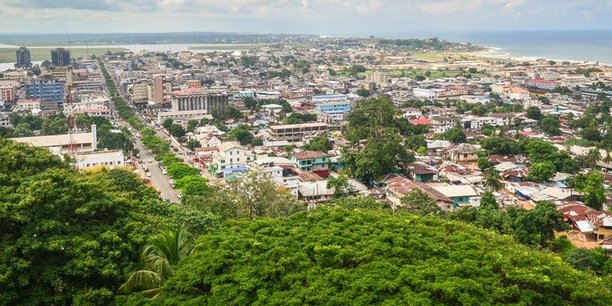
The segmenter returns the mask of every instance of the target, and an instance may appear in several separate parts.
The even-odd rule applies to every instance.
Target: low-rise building
[[[67,154],[74,152],[78,153],[85,152],[92,152],[96,150],[97,144],[97,140],[96,125],[91,125],[91,132],[85,133],[53,135],[41,136],[26,137],[10,138],[14,141],[28,144],[36,147],[47,148],[51,153],[60,155]]]
[[[76,159],[75,166],[78,169],[87,169],[99,167],[105,167],[110,168],[123,167],[126,165],[125,160],[125,156],[121,150],[115,150],[111,151],[109,150],[107,151],[103,151],[85,152],[77,154],[75,158]]]
[[[321,177],[326,178],[329,174],[329,156],[325,153],[317,151],[301,151],[301,152],[292,153],[291,160],[296,163],[300,171],[313,172]]]
[[[212,154],[212,162],[210,166],[210,171],[216,173],[220,173],[227,168],[245,167],[247,163],[255,160],[256,156],[249,151],[244,147],[235,142],[227,142],[218,146],[218,150]]]
[[[269,127],[271,136],[275,140],[285,140],[290,142],[294,142],[303,141],[307,137],[313,137],[328,131],[328,124],[324,123],[306,123],[302,124],[276,125]]]

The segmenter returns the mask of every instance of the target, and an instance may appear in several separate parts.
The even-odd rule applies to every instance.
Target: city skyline
[[[342,1],[303,0],[299,1],[245,0],[210,1],[186,0],[138,0],[118,1],[114,0],[64,1],[0,0],[0,27],[3,33],[64,33],[69,32],[94,33],[159,32],[209,31],[215,32],[270,33],[320,34],[337,35],[394,35],[408,33],[434,34],[449,31],[566,30],[612,29],[612,1],[587,0],[578,2],[565,0],[560,1],[508,0],[448,0],[430,1],[408,0],[404,1],[376,0]]]

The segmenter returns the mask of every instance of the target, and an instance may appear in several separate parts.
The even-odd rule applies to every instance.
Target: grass
[[[445,55],[446,54],[440,53],[414,53],[416,54],[412,54],[412,57],[417,60],[425,61],[434,62],[442,61],[444,59]]]
[[[428,79],[453,78],[458,76],[462,74],[462,71],[458,70],[437,70],[415,69],[405,69],[403,70],[388,70],[387,72],[390,76],[397,77],[405,77],[414,78],[419,75],[428,77]],[[472,77],[486,77],[488,74],[480,73],[471,73]],[[425,76],[428,71],[430,76]],[[468,74],[465,71],[464,74]]]
[[[103,55],[109,51],[114,52],[125,51],[128,49],[122,48],[101,48],[92,47],[88,48],[71,48],[71,57],[74,58],[83,57],[88,55],[90,56],[94,55],[99,56]],[[31,57],[31,61],[51,60],[50,51],[55,48],[30,48]],[[15,53],[17,49],[13,48],[0,48],[0,63],[6,63],[15,62],[16,58],[16,53]]]
[[[256,49],[260,47],[267,46],[263,44],[228,44],[226,45],[221,45],[199,46],[191,46],[187,49],[192,50],[244,50],[249,50]]]

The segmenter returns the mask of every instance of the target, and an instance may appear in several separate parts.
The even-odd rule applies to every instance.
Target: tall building
[[[31,83],[27,83],[25,86],[26,97],[29,99],[39,99],[42,101],[56,101],[60,102],[64,101],[65,95],[65,82],[52,82],[32,81]]]
[[[54,50],[51,50],[51,57],[52,61],[51,61],[53,66],[69,66],[71,62],[70,57],[70,51],[63,48],[58,48]]]
[[[210,116],[211,110],[216,109],[223,110],[229,103],[229,96],[225,93],[206,92],[196,88],[180,92],[172,93],[171,109],[170,111],[158,113],[158,119],[160,123],[167,118],[171,118],[176,121],[198,120]]]
[[[152,97],[152,101],[157,104],[161,104],[160,105],[164,103],[164,76],[162,75],[157,75],[153,77]]]
[[[30,51],[25,47],[20,47],[16,52],[16,59],[15,68],[28,68],[32,67]]]

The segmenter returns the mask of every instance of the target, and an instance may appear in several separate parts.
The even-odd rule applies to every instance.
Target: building
[[[432,116],[428,119],[431,121],[431,125],[434,133],[439,134],[439,133],[443,133],[452,128],[456,126],[458,121],[457,119],[453,117],[441,116]]]
[[[30,51],[25,47],[20,47],[16,52],[16,59],[15,68],[30,68],[32,67]]]
[[[130,91],[130,96],[132,100],[132,103],[137,104],[147,104],[149,100],[150,94],[150,88],[149,84],[147,80],[142,80],[131,84],[128,88],[129,93]]]
[[[479,206],[480,200],[478,194],[472,185],[440,185],[436,186],[432,186],[432,188],[452,200],[454,204],[454,209],[462,206]]]
[[[313,96],[311,99],[317,110],[328,115],[332,117],[333,120],[338,121],[344,120],[347,114],[351,108],[351,104],[346,95],[339,94],[335,95],[327,95]]]
[[[171,84],[164,79],[166,78],[162,75],[157,75],[153,77],[153,85],[151,91],[151,100],[156,104],[163,105],[166,100],[165,98],[166,94],[170,93],[171,89]]]
[[[413,95],[415,98],[424,99],[438,99],[440,95],[440,93],[444,91],[445,90],[439,89],[433,89],[417,88],[413,88]]]
[[[257,157],[249,151],[244,147],[235,142],[227,142],[218,146],[218,150],[212,154],[212,162],[209,167],[209,171],[212,171],[217,174],[222,173],[225,169],[232,168],[242,167],[246,166],[248,162],[253,162]]]
[[[315,136],[324,133],[328,132],[328,124],[324,123],[306,123],[302,124],[277,125],[269,127],[272,138],[276,140],[283,140],[292,142],[303,141],[305,137]]]
[[[20,84],[16,81],[10,80],[0,80],[0,101],[2,101],[13,102],[17,97],[17,88]]]
[[[435,201],[437,206],[443,210],[448,211],[452,211],[454,208],[454,201],[425,183],[412,181],[405,177],[397,174],[391,174],[384,179],[383,184],[387,192],[387,198],[391,203],[394,209],[402,206],[401,199],[415,189],[422,191]]]
[[[448,148],[445,152],[446,157],[450,160],[454,162],[472,162],[478,160],[478,150],[475,146],[470,144],[462,143],[463,144],[454,145]]]
[[[70,55],[70,51],[63,48],[58,48],[54,50],[51,50],[51,64],[54,66],[69,66],[71,63]]]
[[[114,168],[121,167],[125,167],[125,158],[123,152],[120,150],[115,150],[111,151],[109,150],[107,151],[103,151],[85,152],[77,154],[75,158],[75,167],[80,170],[93,168],[98,167]]]
[[[381,84],[387,83],[389,81],[389,77],[385,72],[381,71],[373,71],[369,73],[368,73],[366,77],[366,81]]]
[[[262,171],[269,174],[276,183],[278,185],[286,188],[296,197],[298,197],[298,188],[300,184],[297,168],[295,163],[288,159],[283,157],[267,157],[258,158],[254,163]]]
[[[78,153],[95,151],[97,144],[97,140],[96,125],[91,125],[91,132],[87,133],[53,135],[28,137],[10,138],[14,141],[28,144],[36,147],[47,148],[51,153],[61,155],[71,153],[71,146]]]
[[[291,159],[297,165],[299,170],[303,172],[313,172],[323,178],[329,177],[329,156],[325,153],[317,151],[300,151],[292,154]]]
[[[25,91],[27,99],[39,99],[42,101],[64,101],[65,95],[65,82],[57,81],[33,81],[25,85]]]
[[[21,99],[17,101],[13,108],[13,111],[20,112],[30,112],[34,110],[39,110],[41,109],[40,100],[38,99]]]
[[[3,79],[16,81],[20,83],[24,83],[27,80],[28,76],[28,72],[25,70],[13,70],[11,71],[7,71],[3,72],[4,77],[5,78]]]
[[[9,113],[7,112],[0,112],[0,127],[11,127],[12,125],[10,121]]]
[[[540,78],[534,78],[532,79],[527,79],[525,82],[525,86],[532,88],[543,90],[551,90],[557,87],[559,87],[559,83],[555,81],[548,80]]]

